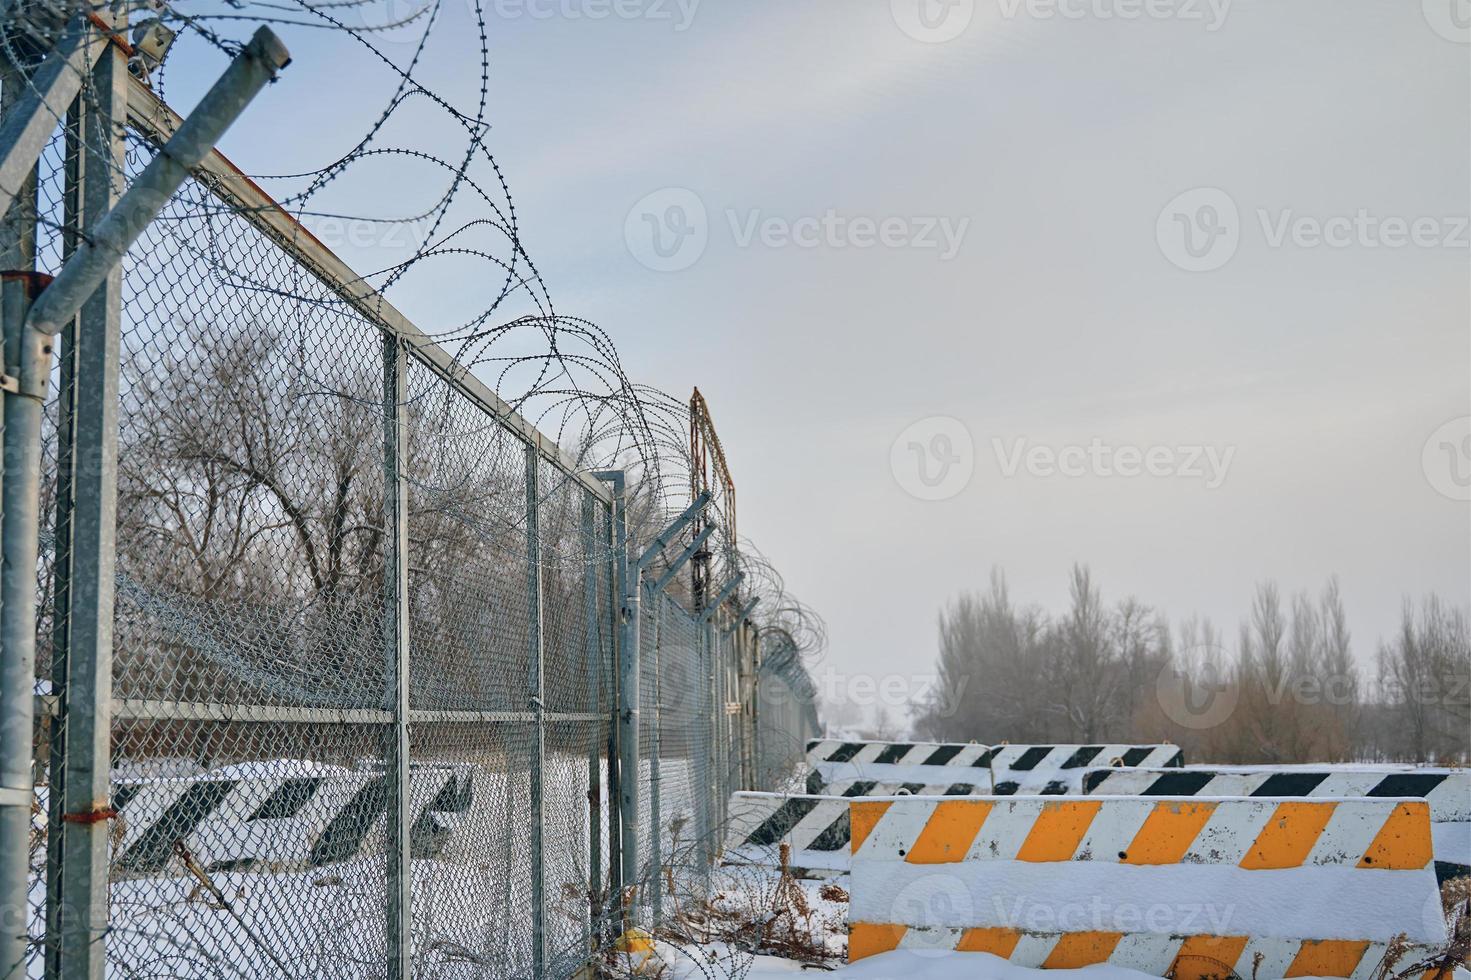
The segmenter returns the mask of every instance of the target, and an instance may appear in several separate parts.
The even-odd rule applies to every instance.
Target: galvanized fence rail
[[[718,852],[728,793],[761,785],[778,766],[776,744],[802,745],[817,729],[807,689],[765,711],[761,692],[806,681],[800,666],[760,664],[762,641],[732,583],[694,610],[666,589],[684,557],[641,563],[686,534],[632,541],[622,474],[596,474],[535,427],[403,315],[218,152],[208,151],[62,332],[42,407],[39,496],[29,511],[5,495],[6,601],[35,639],[34,666],[7,659],[2,706],[27,705],[27,719],[8,718],[4,736],[20,768],[6,782],[35,789],[5,796],[0,863],[23,907],[4,909],[12,939],[0,976],[570,976],[630,924],[658,925],[700,896]],[[56,128],[5,221],[5,337],[24,336],[21,303],[61,269],[185,122],[128,68],[126,51],[111,43],[90,64],[86,90]],[[5,77],[8,107],[28,88],[15,69]],[[25,464],[7,429],[5,473]],[[10,558],[29,532],[39,560]]]

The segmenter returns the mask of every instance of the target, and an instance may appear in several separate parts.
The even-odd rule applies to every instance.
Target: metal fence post
[[[753,625],[750,638],[751,647],[752,681],[750,709],[750,730],[752,761],[752,789],[758,789],[767,785],[766,767],[763,760],[761,730],[763,721],[762,698],[762,684],[761,629]]]
[[[652,871],[651,913],[653,926],[657,929],[662,920],[663,873],[662,856],[661,769],[662,747],[661,716],[662,712],[661,654],[663,612],[665,601],[661,595],[651,594],[647,598],[651,606],[650,613],[653,629],[651,650],[652,654],[652,716],[650,724],[649,780],[650,792],[650,864]]]
[[[405,470],[409,452],[409,427],[407,423],[407,352],[399,336],[386,333],[383,344],[383,442],[385,523],[388,529],[384,542],[385,552],[384,639],[386,659],[386,707],[393,713],[392,727],[387,739],[384,779],[387,792],[386,897],[386,943],[389,980],[409,980],[412,974],[412,867],[410,807],[411,767],[409,732],[410,690],[408,491]]]
[[[36,579],[39,527],[40,432],[50,348],[49,341],[38,350],[39,335],[23,327],[27,309],[36,292],[34,275],[6,273],[0,304],[0,317],[4,322],[7,369],[19,372],[19,392],[4,392],[3,578],[0,582],[0,690],[5,694],[0,709],[0,850],[0,911],[5,917],[0,944],[0,976],[26,976],[30,817],[34,791],[32,761],[35,677]]]
[[[641,572],[630,558],[632,548],[627,510],[626,478],[623,471],[604,471],[597,474],[599,478],[612,483],[615,508],[615,567],[619,589],[618,761],[619,777],[620,871],[622,888],[635,890],[634,896],[620,895],[625,927],[636,925],[638,900],[636,892],[640,879],[638,838],[640,785],[639,702],[640,669],[639,652]]]
[[[620,747],[617,714],[621,688],[618,650],[621,630],[622,580],[619,571],[619,538],[615,535],[615,508],[611,504],[603,512],[603,525],[599,540],[604,544],[606,556],[609,645],[609,656],[605,667],[608,690],[607,741],[606,749],[607,773],[608,874],[611,905],[609,911],[615,916],[620,915],[623,891],[622,858]]]
[[[74,476],[76,451],[78,327],[74,322],[61,333],[55,450],[57,461],[54,485],[55,500],[53,533],[51,693],[57,698],[48,722],[44,765],[48,781],[47,826],[60,828],[59,832],[46,834],[44,975],[50,980],[61,976],[63,944],[61,940],[62,914],[63,817],[66,811],[67,759],[67,704],[71,594],[71,525],[75,495]],[[75,250],[79,230],[83,227],[82,200],[86,183],[86,159],[84,155],[85,100],[73,100],[64,123],[65,164],[63,181],[64,214],[63,257],[68,259]]]
[[[596,499],[589,493],[583,493],[581,512],[584,600],[585,659],[588,676],[588,709],[594,713],[600,712],[602,699],[600,625],[598,618],[598,565],[593,557],[602,552],[596,530]],[[602,832],[603,827],[600,753],[599,748],[600,727],[595,727],[589,742],[588,768],[589,886],[589,939],[600,938],[603,911]]]
[[[706,807],[704,836],[708,862],[713,862],[716,851],[715,838],[720,828],[717,775],[718,771],[718,751],[717,732],[719,706],[716,685],[716,657],[713,644],[714,630],[708,622],[702,622],[700,628],[700,643],[703,655],[701,665],[704,675],[702,679],[709,705],[709,718],[704,726],[707,745],[706,760]]]
[[[720,588],[712,598],[707,594],[699,615],[705,646],[709,653],[708,664],[712,709],[710,725],[713,739],[711,784],[710,790],[715,811],[717,828],[724,828],[728,809],[725,795],[728,783],[728,724],[725,709],[727,678],[725,660],[720,641],[722,634],[714,622],[723,604],[733,596],[745,578],[745,572],[738,572]]]
[[[84,306],[63,340],[56,507],[55,618],[52,681],[62,705],[51,723],[47,931],[46,976],[81,980],[100,980],[107,964],[103,940],[108,924],[109,825],[105,820],[69,818],[79,814],[101,815],[109,811],[114,590],[115,584],[119,374],[122,291],[121,267],[115,265]],[[128,86],[127,56],[116,44],[108,44],[93,70],[91,96],[76,101],[68,136],[72,186],[67,198],[68,228],[90,228],[111,211],[121,194],[125,152],[122,128]]]
[[[546,929],[544,806],[545,733],[544,724],[544,650],[540,535],[539,450],[535,441],[526,444],[526,536],[530,678],[530,704],[535,718],[530,774],[531,824],[533,976],[540,980],[545,976],[547,944]]]
[[[741,716],[742,789],[748,791],[756,790],[754,739],[755,695],[756,671],[752,630],[744,617],[744,612],[735,629],[739,644],[741,671]]]
[[[724,808],[722,797],[723,791],[722,770],[724,763],[724,747],[722,742],[724,709],[721,670],[721,657],[718,642],[718,632],[711,620],[707,619],[703,625],[709,660],[711,696],[711,798],[714,826],[722,829]]]
[[[707,898],[710,893],[710,875],[717,851],[714,832],[715,822],[714,816],[715,804],[710,779],[714,771],[712,732],[708,725],[699,724],[697,712],[696,731],[704,730],[697,752],[702,758],[705,770],[704,779],[705,784],[704,791],[698,793],[699,800],[696,809],[696,832],[701,843],[698,851],[702,866],[702,880]],[[696,668],[698,672],[696,682],[706,688],[701,696],[702,700],[710,696],[709,685],[703,682],[708,675],[709,650],[706,630],[701,630],[698,637]],[[706,709],[713,712],[713,705]]]
[[[3,326],[5,389],[3,400],[4,441],[3,476],[3,571],[0,575],[0,720],[0,915],[0,977],[23,977],[27,975],[30,812],[33,799],[32,747],[34,718],[35,620],[36,590],[35,569],[39,513],[36,480],[26,478],[26,473],[40,470],[39,432],[46,373],[40,371],[41,395],[22,394],[18,385],[24,322],[40,284],[35,280],[36,179],[32,168],[0,224],[0,322]],[[23,70],[1,57],[4,108],[12,107],[27,89]],[[35,438],[27,442],[25,431],[34,428]]]

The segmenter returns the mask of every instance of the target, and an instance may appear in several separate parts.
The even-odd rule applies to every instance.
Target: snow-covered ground
[[[1159,980],[1135,971],[1107,965],[1097,965],[1074,970],[1036,970],[1016,966],[998,957],[984,953],[943,953],[899,950],[866,959],[856,964],[839,967],[831,972],[819,971],[790,960],[764,956],[755,957],[745,968],[745,972],[718,972],[719,950],[714,962],[701,963],[681,952],[670,953],[668,980],[787,980],[796,975],[840,977],[844,980]],[[1471,972],[1463,968],[1456,971],[1456,980],[1471,980]]]
[[[797,975],[842,977],[846,980],[1159,980],[1131,970],[1103,965],[1074,970],[1039,971],[1016,966],[998,957],[983,953],[943,953],[900,950],[868,958],[856,964],[838,966],[830,971],[773,956],[755,956],[731,970],[729,951],[720,946],[710,948],[708,957],[702,959],[698,953],[660,945],[659,954],[669,968],[664,980],[785,980]]]
[[[698,934],[681,941],[658,941],[653,951],[623,957],[619,977],[656,977],[660,980],[773,980],[801,975],[829,974],[849,980],[1119,980],[1157,980],[1157,975],[1113,965],[1098,965],[1080,969],[1039,971],[984,953],[955,952],[949,949],[902,949],[866,958],[855,964],[846,963],[846,932],[852,876],[844,873],[823,881],[787,879],[786,887],[800,890],[805,912],[794,922],[789,909],[794,905],[790,892],[783,894],[780,873],[767,867],[725,866],[713,878],[716,908],[730,913],[729,922],[770,923],[777,943],[766,944],[764,950],[789,939],[793,924],[808,938],[801,959],[752,953],[755,930],[704,942]],[[1282,974],[1266,971],[1254,980],[1277,980]],[[1471,980],[1471,971],[1457,970],[1455,980]]]

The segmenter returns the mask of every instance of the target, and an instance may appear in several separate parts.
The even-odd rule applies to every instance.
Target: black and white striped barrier
[[[919,782],[881,782],[874,780],[840,780],[829,783],[816,773],[810,773],[806,782],[806,792],[810,795],[820,795],[852,797],[924,796],[943,796],[1076,795],[1080,791],[1077,779],[1049,778],[1038,787],[1035,781],[1027,780],[1028,789],[1022,790],[1022,781],[1015,779],[1002,779],[993,786],[984,772],[978,781],[929,783]]]
[[[1179,747],[1167,744],[1023,745],[988,746],[979,744],[852,741],[825,739],[807,743],[807,763],[816,780],[809,778],[808,786],[830,794],[829,783],[867,781],[894,787],[921,785],[932,789],[921,795],[931,795],[933,787],[975,786],[974,794],[1015,795],[1060,795],[1081,792],[1081,776],[1089,767],[1114,766],[1180,767],[1184,759]]]
[[[1301,797],[1318,799],[1377,798],[1423,798],[1429,805],[1437,875],[1441,881],[1471,876],[1471,769],[1353,766],[1195,767],[1176,769],[1138,769],[1092,768],[1083,776],[1083,791],[1091,795],[1167,797],[1193,796],[1214,797]]]
[[[841,872],[850,869],[850,850],[849,797],[740,792],[731,795],[724,858],[727,863],[780,867],[782,844],[788,845],[787,865],[799,876],[817,872]]]
[[[161,778],[115,782],[112,807],[118,811],[122,832],[114,863],[119,871],[134,876],[184,872],[172,859],[176,842],[181,841],[205,870],[295,869],[314,868],[355,858],[383,845],[388,787],[381,771],[336,769],[321,772],[305,766],[278,776],[267,773],[272,763],[249,767],[260,772],[234,777]],[[422,858],[438,855],[454,830],[455,815],[468,812],[474,792],[470,767],[414,766],[410,779],[412,855]]]

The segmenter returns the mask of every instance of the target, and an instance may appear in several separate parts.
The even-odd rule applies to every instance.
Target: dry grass
[[[1456,969],[1467,965],[1471,958],[1471,878],[1460,878],[1446,882],[1441,891],[1441,903],[1447,922],[1449,939],[1443,946],[1406,965],[1401,962],[1413,947],[1404,934],[1396,937],[1390,944],[1383,959],[1370,980],[1452,980]]]
[[[841,962],[841,952],[832,947],[830,938],[843,933],[843,916],[823,908],[814,908],[808,893],[788,865],[789,853],[783,848],[783,866],[777,874],[769,868],[721,867],[708,898],[680,885],[700,879],[666,866],[660,880],[666,923],[653,934],[665,953],[671,947],[681,953],[681,967],[709,977],[744,977],[757,955],[768,955],[796,961],[818,970],[830,970]],[[674,972],[660,955],[646,956],[613,950],[604,955],[601,975],[619,980],[667,980]],[[829,883],[818,892],[823,902],[847,902],[847,892]]]

